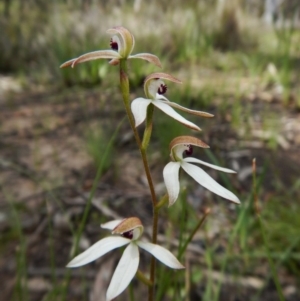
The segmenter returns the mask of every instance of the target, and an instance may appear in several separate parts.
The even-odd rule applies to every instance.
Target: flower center
[[[122,233],[121,236],[126,237],[124,238],[132,239],[133,237],[133,230],[130,230],[130,231]]]
[[[185,150],[185,154],[188,156],[191,156],[193,153],[193,149],[192,145],[184,145],[188,148]]]
[[[118,44],[119,43],[115,42],[111,37],[110,44],[111,49],[118,51]]]
[[[161,84],[158,88],[157,93],[161,95],[165,94],[167,90],[167,85],[163,84]]]

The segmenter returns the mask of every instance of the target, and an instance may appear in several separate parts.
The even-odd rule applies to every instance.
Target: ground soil
[[[111,121],[117,122],[123,115],[122,107],[107,102],[100,90],[85,90],[64,92],[55,90],[50,92],[18,92],[2,94],[0,101],[1,118],[0,161],[0,204],[1,208],[0,223],[2,240],[0,266],[0,287],[2,300],[18,300],[13,292],[17,284],[17,256],[21,249],[14,212],[18,212],[18,221],[26,242],[25,258],[29,301],[43,300],[43,296],[53,288],[53,279],[60,283],[66,272],[65,266],[69,259],[72,237],[67,223],[72,222],[76,228],[78,222],[83,213],[96,173],[94,161],[87,151],[87,127],[94,129],[98,127],[106,128]],[[275,174],[282,184],[291,187],[299,175],[300,157],[300,114],[292,107],[284,107],[276,101],[265,103],[260,99],[243,100],[250,103],[255,114],[247,134],[245,128],[232,129],[230,125],[230,114],[217,116],[213,125],[209,126],[204,136],[210,145],[214,146],[231,167],[238,169],[238,176],[232,180],[235,189],[241,193],[251,189],[251,170],[252,158],[256,158],[259,170],[267,162],[266,180],[263,197],[267,199],[274,190],[275,183],[271,180]],[[99,225],[101,221],[127,216],[136,215],[142,217],[145,225],[151,225],[151,206],[146,205],[150,199],[144,174],[139,162],[139,154],[135,149],[135,142],[128,125],[124,123],[117,137],[115,159],[103,174],[97,186],[91,211],[81,244],[83,248],[101,237]],[[91,300],[102,300],[110,276],[110,272],[119,258],[112,255],[83,270],[88,281],[85,291],[80,284],[82,275],[80,270],[73,270],[67,300],[82,300],[83,291]],[[259,284],[254,284],[250,281],[262,281],[263,275],[252,275],[254,279],[224,280],[220,300],[228,301],[249,300],[258,290]],[[263,130],[261,126],[260,114],[262,106],[274,111],[279,123],[276,148],[271,150],[268,146],[271,134]],[[151,166],[159,194],[164,191],[160,165],[165,161],[156,153],[150,154]],[[282,275],[286,300],[293,301],[300,300],[300,294],[296,287],[297,281],[289,275]],[[279,300],[274,286],[271,281],[257,300]],[[202,300],[204,284],[191,288],[191,300]],[[192,201],[204,192],[195,186],[190,195]],[[55,273],[51,268],[51,263],[56,266]],[[54,259],[48,249],[53,249]],[[217,114],[217,109],[212,106],[212,110]],[[165,227],[162,220],[160,227]],[[102,268],[97,272],[96,266]],[[215,279],[220,276],[216,272]]]

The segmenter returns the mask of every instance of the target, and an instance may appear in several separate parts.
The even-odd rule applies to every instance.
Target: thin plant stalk
[[[252,164],[253,184],[253,194],[255,211],[258,221],[263,239],[270,267],[271,267],[271,271],[272,275],[275,285],[280,301],[284,301],[285,299],[283,293],[282,288],[280,284],[274,263],[268,247],[268,244],[265,229],[261,217],[258,203],[258,199],[256,187],[256,161],[257,160],[253,159]]]
[[[206,218],[210,213],[210,208],[207,208],[204,212],[204,214],[200,220],[198,222],[194,228],[191,233],[186,240],[181,248],[179,248],[178,256],[178,260],[182,260],[181,259],[185,252],[189,244],[192,240],[194,236],[203,224]],[[165,281],[163,285],[165,287],[169,287],[171,281],[170,272],[167,272],[165,277]],[[162,300],[163,296],[163,289],[161,288],[158,293],[157,300]],[[168,197],[166,194],[162,199],[160,203],[164,204],[168,198]],[[159,208],[156,210],[159,210],[160,206]]]
[[[251,201],[244,202],[241,206],[241,210],[239,214],[238,219],[229,237],[228,241],[228,245],[226,249],[226,251],[221,264],[221,271],[222,275],[224,275],[227,265],[228,261],[231,256],[231,254],[230,254],[232,250],[234,241],[237,236],[238,232],[241,228],[243,224],[243,221],[247,218],[247,214],[249,214],[250,209],[252,205],[252,201],[254,192],[252,190],[250,198],[248,199]],[[221,291],[222,282],[221,280],[217,283],[213,300],[215,301],[219,300],[219,298]],[[261,182],[264,176],[264,172],[263,172],[260,177],[261,177],[260,182]],[[266,163],[263,170],[266,170],[267,166]],[[258,184],[256,188],[257,190],[258,188]]]
[[[75,239],[74,249],[71,255],[71,257],[75,257],[74,256],[77,252],[79,246],[79,242],[86,224],[88,215],[89,214],[93,198],[97,188],[97,185],[99,181],[102,174],[104,164],[109,151],[123,122],[124,122],[124,118],[121,121],[114,132],[112,137],[109,142],[106,148],[102,159],[101,162],[98,167],[95,179],[94,180],[91,191],[84,210],[83,216],[80,223]],[[61,300],[66,300],[66,297],[68,285],[70,280],[70,276],[71,270],[68,270],[64,280],[64,287]]]
[[[14,297],[19,298],[16,300],[29,300],[28,295],[27,281],[26,256],[27,244],[22,228],[19,214],[10,194],[4,189],[1,185],[0,187],[4,195],[7,200],[12,212],[12,218],[14,226],[16,230],[19,242],[16,252],[16,268],[17,272],[15,289]]]
[[[146,153],[146,149],[142,147],[142,143],[136,128],[134,118],[132,114],[130,106],[129,93],[129,82],[128,73],[127,60],[123,59],[121,60],[120,61],[120,82],[122,95],[125,108],[127,115],[129,119],[130,125],[134,134],[137,144],[141,154],[146,175],[149,186],[150,191],[153,205],[154,208],[157,202],[157,201],[153,182],[150,170]]]
[[[49,238],[49,252],[51,271],[51,281],[53,286],[56,287],[57,287],[57,279],[55,271],[55,258],[54,247],[53,228],[51,221],[51,213],[49,209],[47,207],[47,214],[48,212],[47,219],[48,228]]]
[[[136,128],[134,118],[132,114],[130,106],[129,93],[129,82],[127,60],[122,58],[120,61],[120,85],[124,104],[127,115],[139,149],[142,157],[143,164],[147,179],[151,195],[152,201],[153,210],[152,239],[152,243],[157,244],[158,224],[158,212],[155,208],[157,201],[153,182],[150,170],[146,153],[147,145],[147,139],[149,143],[150,135],[145,135],[149,137],[149,139],[146,137],[146,143],[142,143]],[[154,284],[155,276],[155,270],[156,260],[152,255],[150,270],[150,281]],[[147,121],[145,132],[151,135],[152,127],[152,115]],[[148,300],[150,301],[154,300],[154,285],[153,285],[148,287]]]
[[[194,236],[203,224],[206,218],[209,214],[210,213],[210,209],[208,208],[206,208],[203,216],[198,222],[189,236],[182,247],[179,252],[178,259],[180,260],[185,252],[188,246],[188,245],[192,240]]]

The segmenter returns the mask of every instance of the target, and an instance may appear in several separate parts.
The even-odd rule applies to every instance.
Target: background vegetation
[[[146,228],[146,239],[151,223],[151,210],[148,206],[149,195],[133,139],[123,114],[118,87],[118,71],[103,61],[83,64],[73,69],[58,69],[62,62],[89,51],[109,48],[109,36],[104,32],[112,26],[123,25],[134,34],[136,41],[134,53],[149,52],[159,56],[163,64],[163,70],[183,80],[182,86],[169,85],[167,98],[182,105],[216,114],[213,120],[192,120],[204,130],[201,134],[195,134],[156,111],[153,143],[149,152],[158,195],[165,194],[162,178],[163,165],[168,162],[168,143],[179,134],[196,135],[210,145],[210,151],[196,150],[195,157],[236,170],[237,177],[211,173],[218,181],[236,193],[243,203],[236,208],[186,179],[186,189],[171,211],[164,208],[160,228],[160,242],[179,254],[183,243],[203,214],[204,208],[210,208],[211,212],[182,259],[187,267],[185,273],[169,273],[160,268],[156,300],[300,300],[300,201],[299,197],[300,105],[299,71],[300,67],[300,1],[219,0],[161,1],[33,0],[5,0],[0,3],[0,105],[1,109],[0,146],[0,227],[1,231],[0,286],[3,300],[103,300],[110,274],[119,257],[118,251],[94,264],[71,272],[65,268],[81,228],[85,224],[79,247],[84,248],[107,234],[98,228],[100,223],[119,217],[140,216]],[[132,98],[143,94],[142,85],[144,77],[157,69],[145,62],[130,62]],[[136,281],[119,300],[140,299],[146,288]],[[256,177],[253,172],[252,159],[256,157]],[[85,210],[89,198],[93,201],[90,210]]]

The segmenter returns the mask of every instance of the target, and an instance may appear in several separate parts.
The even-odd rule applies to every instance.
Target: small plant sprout
[[[164,181],[168,192],[169,200],[169,206],[173,205],[177,199],[180,191],[179,172],[180,167],[197,182],[204,187],[216,194],[235,203],[239,204],[240,202],[238,198],[231,192],[219,184],[201,168],[190,163],[200,164],[228,173],[235,173],[235,171],[214,165],[189,156],[192,155],[193,147],[194,146],[205,148],[209,148],[209,146],[197,138],[188,136],[181,136],[172,140],[170,144],[171,157],[172,161],[167,164],[164,169],[163,172]],[[183,157],[184,152],[188,156],[184,159]]]
[[[139,263],[139,254],[138,247],[139,247],[147,251],[164,264],[169,267],[175,269],[184,269],[184,266],[178,261],[174,255],[164,248],[158,245],[147,242],[140,241],[140,238],[143,232],[143,226],[139,218],[135,217],[132,217],[121,220],[115,220],[101,225],[101,227],[112,231],[112,234],[117,234],[117,236],[113,236],[102,239],[93,245],[84,252],[74,258],[67,266],[68,268],[78,267],[89,263],[99,258],[108,252],[114,249],[127,245],[112,277],[106,296],[107,301],[109,301],[113,299],[123,292],[129,284],[137,272]]]
[[[60,67],[62,68],[70,66],[73,68],[77,64],[89,61],[100,59],[110,59],[109,64],[114,65],[118,65],[121,59],[142,59],[152,63],[157,66],[161,68],[161,63],[157,56],[153,55],[149,53],[142,53],[131,55],[135,44],[134,36],[125,28],[121,26],[117,26],[107,30],[107,33],[112,35],[110,43],[111,50],[100,50],[87,53],[82,55],[77,58],[72,59],[64,63]]]
[[[146,77],[144,84],[144,91],[147,98],[142,98],[142,97],[134,99],[131,104],[131,109],[134,116],[135,122],[135,126],[138,126],[146,119],[148,106],[151,104],[158,108],[166,114],[178,121],[184,125],[192,129],[200,131],[201,130],[198,126],[191,122],[186,119],[176,112],[172,107],[176,108],[188,113],[199,116],[206,117],[213,117],[213,115],[205,112],[197,111],[188,109],[168,100],[168,99],[162,95],[165,94],[167,90],[167,86],[162,79],[168,80],[175,83],[181,83],[181,81],[170,75],[165,73],[154,73]]]

